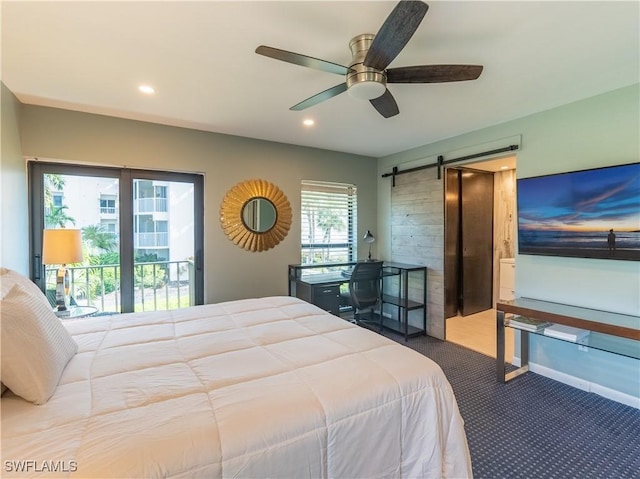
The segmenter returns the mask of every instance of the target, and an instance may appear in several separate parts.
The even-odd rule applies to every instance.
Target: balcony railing
[[[143,213],[164,212],[168,212],[168,202],[167,198],[139,198],[134,202],[135,206],[135,213]]]
[[[134,233],[134,248],[158,248],[156,247],[169,248],[169,234],[166,232],[154,232],[150,233]]]
[[[195,305],[194,286],[194,265],[192,261],[169,261],[134,263],[134,312],[176,309]],[[121,312],[120,265],[99,265],[92,266],[68,267],[70,275],[69,295],[79,305],[89,305],[97,307],[101,312]],[[47,290],[55,290],[57,267],[45,268]]]

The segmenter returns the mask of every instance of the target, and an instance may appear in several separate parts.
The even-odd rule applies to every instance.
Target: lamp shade
[[[42,260],[44,264],[62,264],[75,263],[83,261],[81,229],[45,229],[43,232],[43,253]]]
[[[371,230],[367,230],[367,231],[363,238],[363,241],[368,244],[375,242],[375,238],[373,234],[369,231]]]

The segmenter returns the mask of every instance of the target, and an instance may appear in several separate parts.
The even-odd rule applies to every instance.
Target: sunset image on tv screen
[[[624,165],[521,179],[517,183],[518,242],[520,254],[531,254],[640,261],[640,162]]]

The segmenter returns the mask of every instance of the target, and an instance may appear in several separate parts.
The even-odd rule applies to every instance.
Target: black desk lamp
[[[368,261],[372,261],[371,252],[371,245],[375,242],[375,238],[372,233],[368,229],[363,238],[363,241],[368,244],[369,244]]]

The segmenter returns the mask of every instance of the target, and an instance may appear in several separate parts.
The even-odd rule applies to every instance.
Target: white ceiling
[[[360,33],[375,33],[397,2],[367,1],[307,1],[93,2],[34,2],[2,0],[2,81],[22,102],[123,117],[261,139],[379,157],[630,85],[639,82],[639,2],[430,1],[430,8],[415,35],[389,67],[445,63],[483,64],[485,69],[477,81],[439,84],[389,85],[401,112],[388,120],[380,116],[367,101],[355,100],[345,93],[300,113],[287,108],[310,96],[345,81],[339,76],[274,60],[253,53],[260,43],[346,65],[350,62],[349,39]],[[157,89],[154,96],[141,95],[136,88],[145,82]],[[311,128],[301,126],[303,118],[313,118],[317,124]]]

